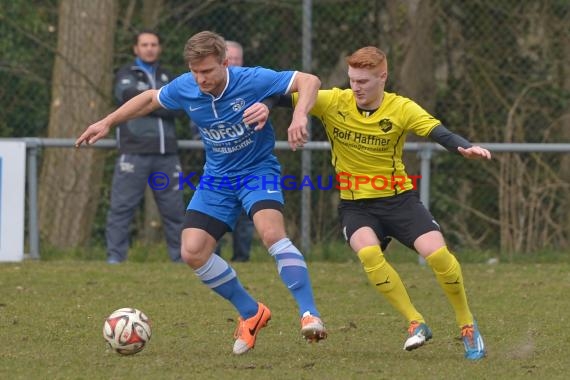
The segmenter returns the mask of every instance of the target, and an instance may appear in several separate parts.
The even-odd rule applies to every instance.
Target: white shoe
[[[301,334],[309,343],[316,342],[321,340],[326,339],[327,335],[326,329],[322,320],[318,317],[311,315],[310,312],[305,312],[301,320]]]

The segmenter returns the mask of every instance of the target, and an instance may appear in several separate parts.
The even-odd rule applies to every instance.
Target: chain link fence
[[[476,142],[551,143],[570,142],[569,97],[570,89],[569,2],[564,0],[540,0],[529,2],[510,0],[482,0],[467,2],[444,0],[374,1],[370,0],[329,0],[141,1],[90,0],[114,3],[117,20],[113,59],[115,69],[131,59],[132,33],[144,27],[155,27],[163,38],[162,62],[178,74],[185,71],[181,50],[188,37],[201,30],[213,30],[244,45],[245,65],[309,71],[320,76],[324,88],[348,86],[344,56],[361,47],[374,44],[384,50],[389,58],[388,90],[412,98],[437,117],[450,129]],[[544,153],[497,153],[492,163],[468,162],[448,153],[438,153],[433,158],[430,208],[442,226],[450,243],[456,248],[480,250],[485,249],[520,254],[548,248],[565,249],[569,247],[569,199],[570,158],[568,154]],[[3,5],[0,11],[0,80],[0,137],[48,136],[54,60],[58,53],[57,29],[61,6],[58,1],[14,0]],[[321,245],[341,240],[336,211],[339,195],[334,190],[310,192],[312,244]],[[116,152],[108,152],[104,161],[105,165],[90,242],[102,245],[112,167]],[[301,192],[289,190],[286,194],[289,233],[296,239],[301,235]],[[311,178],[332,176],[329,151],[313,151],[311,159]],[[277,151],[284,173],[302,177],[302,164],[300,154]],[[184,172],[200,172],[203,161],[202,152],[186,149],[182,154]],[[285,140],[290,111],[278,109],[271,112],[278,140]],[[415,153],[405,153],[409,174],[419,174],[419,159]],[[317,120],[313,120],[312,140],[323,141],[327,138]],[[179,123],[179,137],[186,140],[192,137],[185,120]],[[98,52],[92,51],[92,59],[97,60]],[[77,125],[77,133],[86,125]],[[409,141],[419,141],[410,135]]]

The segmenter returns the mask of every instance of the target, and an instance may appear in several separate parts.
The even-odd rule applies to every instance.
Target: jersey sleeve
[[[329,107],[331,105],[338,95],[335,89],[329,90],[319,90],[317,96],[315,103],[313,107],[310,112],[311,115],[318,117],[320,117],[324,115]],[[298,97],[298,93],[293,93],[292,96],[293,102],[293,106],[297,105]]]
[[[175,110],[183,108],[180,102],[179,85],[181,78],[179,77],[159,89],[157,99],[161,106],[167,109]]]
[[[283,95],[289,93],[296,73],[296,71],[280,71],[278,72],[273,70],[260,67],[253,68],[252,77],[253,81],[258,85],[256,89],[259,93],[257,94],[260,99],[264,99],[274,95]]]
[[[402,110],[407,130],[412,132],[421,137],[427,137],[435,127],[441,124],[441,122],[426,111],[416,103],[409,99],[403,104],[403,108]]]

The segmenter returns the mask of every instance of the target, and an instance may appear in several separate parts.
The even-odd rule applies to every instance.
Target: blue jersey
[[[278,72],[264,68],[228,67],[226,86],[218,97],[202,92],[191,73],[183,74],[160,89],[158,96],[159,104],[168,109],[183,109],[198,127],[206,151],[206,161],[203,174],[211,176],[243,176],[265,167],[274,166],[279,167],[279,163],[273,153],[275,142],[274,132],[269,120],[261,131],[254,131],[254,126],[249,126],[243,123],[243,112],[253,104],[273,95],[280,95],[288,93],[296,72],[292,71]]]

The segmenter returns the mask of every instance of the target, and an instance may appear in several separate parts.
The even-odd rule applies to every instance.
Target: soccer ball
[[[103,336],[111,348],[116,352],[122,355],[131,355],[140,352],[151,338],[151,324],[149,318],[141,311],[135,308],[122,308],[115,311],[105,319],[103,330]]]

